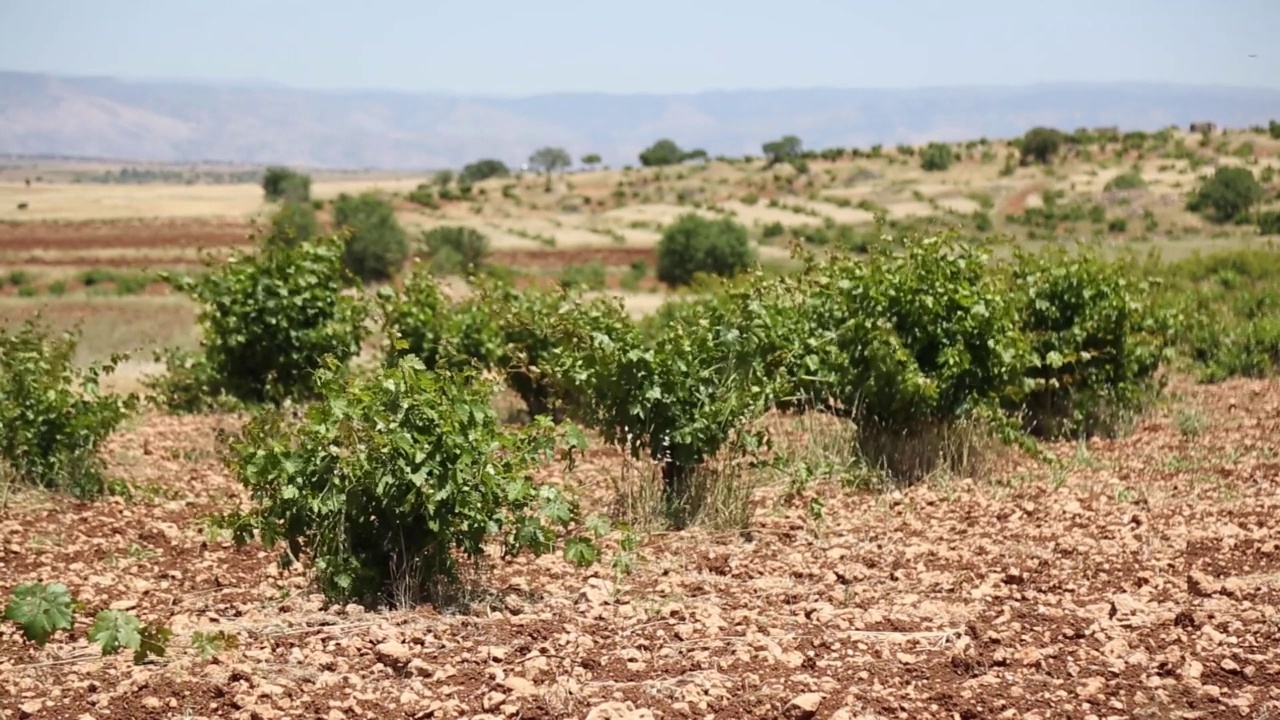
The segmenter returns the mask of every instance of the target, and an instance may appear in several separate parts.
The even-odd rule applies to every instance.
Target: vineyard
[[[0,330],[0,575],[8,593],[0,635],[0,718],[501,718],[1264,717],[1280,710],[1280,384],[1280,251],[1258,239],[1173,260],[1105,242],[1045,241],[1069,224],[1121,225],[1045,190],[1037,207],[1013,191],[1002,220],[1022,235],[975,232],[980,206],[947,229],[899,218],[866,201],[876,226],[831,222],[771,228],[768,211],[805,215],[804,198],[775,199],[749,227],[720,200],[668,217],[650,245],[555,250],[608,257],[613,281],[671,290],[643,317],[607,291],[604,264],[547,282],[531,249],[497,248],[472,224],[438,221],[410,243],[391,202],[366,194],[282,207],[262,232],[240,242],[210,223],[216,253],[197,259],[181,241],[146,244],[145,252],[181,258],[141,284],[190,304],[199,342],[162,348],[136,392],[111,384],[124,355],[84,361],[79,332],[61,332],[36,313]],[[1190,196],[1191,212],[1213,214],[1238,178],[1218,170]],[[1232,221],[1263,233],[1275,189],[1261,187]],[[939,143],[923,150],[924,172],[945,171],[968,156]],[[789,178],[823,171],[819,155],[782,162]],[[267,195],[301,192],[297,176],[267,174]],[[15,225],[9,253],[45,248]],[[786,237],[786,253],[763,253],[762,237]],[[71,243],[78,264],[101,247]]]

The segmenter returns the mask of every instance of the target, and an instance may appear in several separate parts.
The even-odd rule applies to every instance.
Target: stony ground
[[[389,614],[326,606],[298,570],[280,571],[274,557],[255,545],[240,549],[203,529],[202,518],[233,503],[241,492],[217,461],[212,419],[147,418],[112,439],[112,471],[135,482],[136,499],[82,504],[31,494],[12,495],[0,520],[0,583],[5,593],[22,581],[63,581],[84,604],[75,628],[38,650],[7,625],[0,632],[0,718],[327,718],[1037,718],[1280,718],[1280,382],[1238,381],[1215,387],[1178,386],[1173,400],[1122,441],[1054,445],[1055,465],[1019,460],[985,478],[932,481],[897,493],[861,493],[818,484],[788,503],[764,497],[748,532],[646,535],[633,573],[618,582],[608,565],[579,571],[555,556],[494,567],[486,596],[467,613],[442,614],[429,608]],[[175,637],[163,660],[135,667],[126,654],[101,659],[83,637],[94,612],[113,606],[171,626]],[[598,451],[570,478],[599,488],[619,472],[616,457]],[[240,645],[204,660],[189,644],[194,630],[233,632]],[[826,502],[820,519],[808,511],[815,496]]]

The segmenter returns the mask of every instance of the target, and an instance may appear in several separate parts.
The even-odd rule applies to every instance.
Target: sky
[[[1280,26],[1280,0],[879,0],[477,0],[345,0],[218,0],[213,3],[173,0],[0,0],[0,70],[127,78],[270,82],[308,89],[366,89],[513,96],[560,92],[667,93],[795,87],[893,88],[1081,82],[1148,81],[1280,88],[1280,49],[1273,43]]]

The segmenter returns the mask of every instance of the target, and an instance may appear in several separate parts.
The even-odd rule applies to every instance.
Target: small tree
[[[642,165],[646,167],[659,167],[679,164],[685,160],[687,154],[671,139],[660,139],[651,146],[640,153],[639,158]]]
[[[954,154],[950,146],[942,143],[930,143],[921,153],[921,167],[926,171],[944,171],[950,167],[954,159]]]
[[[657,276],[659,280],[675,286],[688,284],[698,272],[727,277],[746,269],[755,260],[746,228],[728,217],[710,220],[694,213],[690,213],[680,217],[664,232],[657,249]]]
[[[310,190],[311,180],[310,176],[295,171],[287,167],[273,166],[266,169],[262,183],[266,200],[274,202],[281,200],[300,202],[308,202],[310,198]]]
[[[529,165],[545,174],[547,183],[547,190],[550,191],[552,173],[565,169],[572,165],[572,159],[568,152],[561,148],[549,147],[544,147],[535,151],[529,158]]]
[[[320,226],[315,211],[310,204],[288,200],[271,216],[270,231],[266,241],[294,245],[309,241],[320,234]]]
[[[509,168],[502,162],[495,159],[482,159],[464,167],[460,175],[460,181],[469,184],[473,184],[494,177],[505,177],[509,175]]]
[[[802,139],[794,135],[786,135],[780,139],[770,142],[764,143],[762,147],[763,152],[767,159],[767,168],[779,163],[790,162],[800,157],[803,151]]]
[[[334,218],[336,229],[348,235],[343,257],[344,263],[351,272],[366,282],[391,279],[400,268],[408,256],[408,244],[405,232],[396,219],[392,206],[372,191],[356,196],[342,195],[334,202]]]
[[[1263,189],[1249,169],[1238,167],[1219,167],[1212,176],[1204,180],[1188,199],[1187,208],[1193,212],[1206,213],[1218,222],[1228,222],[1238,219],[1260,202],[1264,194]]]
[[[1022,139],[1020,150],[1021,154],[1021,164],[1025,165],[1032,161],[1047,165],[1060,148],[1063,142],[1063,136],[1061,132],[1055,129],[1043,127],[1036,127],[1026,133]]]
[[[590,169],[594,169],[594,166],[598,165],[603,161],[600,155],[596,153],[591,153],[586,155],[585,155],[580,159],[580,163]]]
[[[451,185],[454,179],[454,174],[452,170],[447,169],[443,169],[436,172],[433,176],[433,181],[435,185],[442,188]]]

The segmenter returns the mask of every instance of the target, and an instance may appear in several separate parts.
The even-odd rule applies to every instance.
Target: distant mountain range
[[[792,89],[724,91],[670,95],[550,94],[516,98],[363,91],[319,91],[231,83],[144,81],[0,72],[0,154],[51,155],[167,162],[221,161],[351,169],[426,169],[458,166],[484,156],[518,164],[539,146],[566,147],[575,158],[594,151],[610,164],[636,163],[637,152],[658,138],[670,137],[686,148],[702,148],[713,154],[759,153],[762,142],[795,133],[811,148],[1014,136],[1037,124],[1069,129],[1115,124],[1124,129],[1152,129],[1206,119],[1224,126],[1248,126],[1280,117],[1280,89],[1152,84],[1088,84],[918,89]]]

